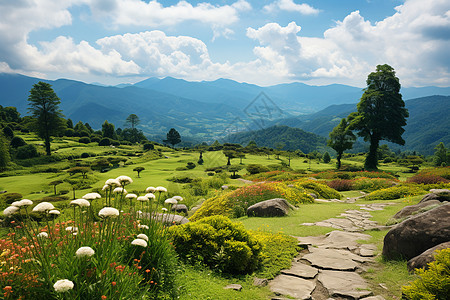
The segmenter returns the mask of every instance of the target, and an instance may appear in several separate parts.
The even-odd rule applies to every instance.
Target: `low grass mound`
[[[202,205],[189,220],[195,221],[205,217],[216,215],[222,215],[230,217],[240,217],[246,214],[247,207],[259,202],[275,198],[283,198],[295,206],[298,206],[303,203],[312,203],[313,199],[306,190],[299,186],[296,188],[289,187],[286,183],[280,182],[271,182],[269,183],[263,183],[245,186],[230,192],[214,197],[207,199]]]
[[[341,197],[340,193],[326,185],[318,182],[314,180],[302,180],[294,183],[294,187],[301,190],[305,190],[307,193],[311,193],[315,194],[318,198],[325,199],[340,199]]]
[[[435,257],[435,261],[428,264],[428,270],[420,269],[416,269],[416,274],[420,277],[410,284],[410,285],[402,287],[402,292],[405,298],[411,300],[425,300],[444,299],[448,299],[450,292],[450,247],[436,252]]]
[[[391,187],[379,190],[372,192],[365,197],[366,200],[390,200],[419,195],[424,194],[428,192],[419,186],[410,184],[405,184],[403,185],[398,185]]]

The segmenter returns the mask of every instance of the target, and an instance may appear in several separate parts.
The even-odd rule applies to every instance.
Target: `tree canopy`
[[[132,130],[133,129],[140,123],[140,121],[139,117],[135,114],[130,114],[127,118],[125,122],[125,124],[131,126]]]
[[[167,134],[166,136],[166,140],[163,141],[166,143],[168,143],[172,145],[172,147],[181,142],[181,137],[179,133],[176,129],[172,128],[171,128]]]
[[[328,140],[327,144],[337,152],[337,168],[340,169],[341,165],[341,161],[342,155],[345,150],[351,149],[356,139],[356,137],[350,129],[348,120],[344,117],[339,124],[331,131],[329,135],[330,139]]]
[[[51,136],[55,135],[62,131],[66,126],[65,122],[62,118],[63,116],[59,108],[60,100],[52,88],[50,84],[41,81],[36,84],[35,83],[30,91],[30,94],[28,98],[29,104],[29,110],[33,118],[35,118],[34,128],[39,136],[44,140],[46,154],[51,156],[50,145]]]
[[[357,131],[358,135],[364,138],[364,140],[370,142],[369,152],[365,161],[365,169],[376,169],[378,160],[377,157],[377,151],[380,140],[385,140],[402,145],[406,142],[402,137],[406,123],[406,119],[409,115],[404,102],[400,93],[401,86],[399,80],[395,75],[394,69],[390,66],[386,64],[384,65],[378,65],[375,72],[370,73],[366,81],[367,86],[357,106],[357,112],[350,114],[351,123],[351,127]]]

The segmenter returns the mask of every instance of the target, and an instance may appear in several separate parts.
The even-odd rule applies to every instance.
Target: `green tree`
[[[140,121],[139,117],[135,114],[130,114],[127,118],[125,124],[131,126],[132,130],[133,129],[140,123]]]
[[[140,173],[144,170],[145,170],[145,168],[140,166],[141,167],[136,167],[132,170],[136,172],[137,172],[137,176],[138,178],[140,177]]]
[[[329,163],[331,160],[330,154],[327,152],[325,152],[323,156],[323,162],[325,163]]]
[[[0,132],[0,171],[5,171],[10,160],[10,157],[8,149],[8,142],[7,140],[1,131]]]
[[[68,120],[67,118],[67,123],[66,124],[67,128],[69,128],[73,129],[74,125],[73,126],[73,121],[69,118]]]
[[[179,133],[176,129],[172,128],[171,128],[167,134],[166,136],[166,140],[163,141],[166,143],[168,143],[172,145],[173,148],[176,144],[177,144],[181,142],[181,137]]]
[[[54,194],[56,197],[57,193],[56,186],[63,183],[63,181],[61,180],[57,180],[50,182],[49,185],[52,185],[54,189]]]
[[[447,153],[448,151],[443,142],[441,142],[434,148],[435,150],[434,157],[433,161],[435,166],[441,166],[444,164],[445,166],[449,164],[448,157],[449,157]]]
[[[60,100],[52,88],[50,84],[41,81],[36,84],[35,83],[30,91],[30,94],[28,98],[29,104],[29,111],[34,119],[35,118],[34,128],[40,138],[44,139],[46,154],[51,155],[50,145],[51,137],[60,133],[67,125],[63,123],[62,114],[59,108]]]
[[[329,136],[330,138],[327,143],[329,147],[333,148],[337,153],[337,169],[341,169],[341,161],[342,155],[344,151],[352,148],[356,138],[352,131],[350,129],[348,120],[344,117],[339,124],[330,132]]]
[[[377,153],[380,140],[385,140],[402,145],[406,142],[402,137],[406,123],[406,119],[409,115],[404,102],[400,93],[401,86],[399,80],[395,75],[394,69],[390,66],[386,64],[384,65],[378,65],[375,72],[370,73],[366,81],[367,86],[357,106],[357,112],[351,114],[351,127],[357,131],[358,135],[364,138],[364,140],[370,142],[369,152],[366,157],[365,164],[365,169],[377,169],[378,158]]]
[[[114,124],[110,123],[109,123],[106,119],[102,125],[102,134],[104,138],[117,139],[117,134],[116,136],[115,128]]]

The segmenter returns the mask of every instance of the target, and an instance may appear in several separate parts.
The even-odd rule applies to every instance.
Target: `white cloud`
[[[293,0],[278,0],[266,6],[265,5],[263,9],[267,12],[271,13],[279,9],[279,10],[297,12],[304,15],[315,15],[319,13],[319,10],[314,8],[311,6],[305,3],[300,4],[296,4]]]

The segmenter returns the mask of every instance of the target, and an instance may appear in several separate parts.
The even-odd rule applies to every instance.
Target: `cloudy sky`
[[[175,77],[193,81],[226,78],[244,82],[266,85],[297,81],[317,85],[340,83],[363,87],[368,74],[379,64],[386,63],[394,67],[403,86],[450,86],[450,0],[221,0],[217,1],[139,0],[0,0],[0,72],[10,72],[51,79],[64,78],[108,84],[133,83],[149,77]]]

